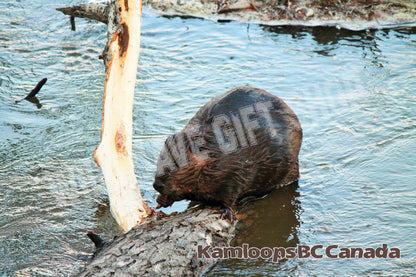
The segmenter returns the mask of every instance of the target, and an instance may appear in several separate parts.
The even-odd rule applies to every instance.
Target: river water
[[[282,259],[275,263],[269,260],[224,260],[208,272],[206,276],[386,276],[410,276],[415,272],[416,202],[416,29],[404,29],[355,32],[333,28],[267,27],[235,23],[217,23],[200,19],[163,18],[145,9],[143,16],[141,51],[134,104],[134,126],[133,143],[136,174],[143,195],[150,206],[155,206],[156,193],[152,187],[156,159],[166,137],[182,128],[198,109],[211,98],[239,85],[250,85],[264,89],[282,98],[297,114],[303,128],[304,138],[300,156],[301,177],[298,184],[274,192],[263,199],[246,205],[240,212],[245,218],[240,225],[240,231],[234,243],[260,247],[292,247],[297,245],[375,248],[387,244],[389,248],[400,248],[401,258],[350,259],[312,258]],[[0,3],[0,276],[66,276],[79,271],[94,249],[85,234],[90,229],[109,239],[119,231],[110,214],[102,173],[93,160],[92,153],[100,141],[104,68],[98,57],[105,45],[106,25],[89,20],[77,19],[76,31],[71,31],[68,17],[61,15],[55,8],[79,3],[79,1],[6,1]],[[38,95],[39,105],[26,101],[14,104],[15,100],[22,98],[45,76],[48,80]],[[179,211],[186,208],[187,203],[182,200],[166,211]]]

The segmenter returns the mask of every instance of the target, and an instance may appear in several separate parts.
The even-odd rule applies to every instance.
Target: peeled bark
[[[95,160],[103,172],[110,201],[111,212],[119,225],[126,231],[141,223],[148,214],[150,210],[142,198],[134,171],[132,152],[132,120],[133,100],[140,46],[141,6],[141,0],[133,0],[123,1],[111,1],[110,8],[110,14],[115,16],[114,20],[109,20],[109,39],[107,71],[104,94],[102,136],[101,141],[94,153]]]

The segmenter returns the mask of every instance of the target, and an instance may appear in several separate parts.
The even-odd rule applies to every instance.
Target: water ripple
[[[214,96],[240,85],[251,85],[265,89],[286,101],[298,115],[304,131],[304,139],[300,157],[301,177],[293,210],[280,209],[288,214],[279,215],[283,222],[268,222],[268,227],[253,234],[284,243],[296,241],[305,244],[339,244],[345,246],[376,247],[383,243],[398,247],[411,254],[416,250],[408,239],[414,232],[414,200],[416,113],[414,57],[416,53],[414,30],[386,30],[353,32],[334,28],[270,27],[232,23],[216,23],[197,19],[163,18],[145,10],[143,17],[141,51],[134,103],[133,149],[136,175],[144,197],[150,205],[155,206],[156,194],[152,187],[157,157],[166,137],[182,128],[201,106]],[[78,270],[93,250],[85,235],[88,230],[95,230],[111,238],[118,231],[110,213],[102,174],[91,157],[101,135],[102,97],[105,75],[102,61],[98,60],[106,39],[106,25],[77,18],[77,32],[70,32],[68,18],[53,10],[63,2],[50,0],[46,2],[12,1],[0,3],[0,231],[0,261],[5,267],[0,274],[24,276],[66,276]],[[289,260],[276,264],[254,261],[239,261],[240,265],[225,264],[212,271],[211,277],[217,273],[246,275],[255,271],[287,275],[324,275],[331,271],[340,275],[392,274],[396,271],[408,276],[414,261],[408,253],[399,260],[366,261]],[[44,76],[49,79],[37,96],[42,108],[26,101],[14,105],[14,101],[23,98]],[[185,209],[187,202],[179,202],[168,211]],[[264,216],[274,214],[264,205]],[[65,5],[75,4],[80,1],[67,1]],[[284,226],[293,221],[296,226]]]

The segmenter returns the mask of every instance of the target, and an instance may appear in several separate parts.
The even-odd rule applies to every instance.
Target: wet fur
[[[158,199],[158,203],[162,206],[169,206],[174,201],[185,199],[200,201],[213,205],[219,205],[233,209],[240,200],[248,196],[260,197],[281,186],[297,180],[299,176],[298,155],[302,137],[302,132],[297,117],[283,101],[261,90],[248,87],[239,87],[227,93],[222,97],[215,98],[209,102],[195,115],[184,129],[184,131],[197,121],[201,126],[203,135],[206,142],[204,147],[209,157],[195,156],[190,150],[189,141],[186,141],[188,152],[189,166],[172,172],[168,172],[155,178],[156,187],[161,194]],[[273,139],[265,129],[261,128],[255,130],[257,145],[239,149],[231,154],[225,154],[220,150],[211,126],[214,117],[220,113],[227,112],[227,109],[215,111],[216,106],[220,106],[224,101],[232,105],[233,94],[241,94],[236,99],[245,99],[243,94],[265,94],[266,99],[272,98],[278,106],[278,111],[283,113],[281,115],[273,114],[273,118],[281,128],[278,130],[281,135],[278,139]],[[182,133],[180,132],[168,139],[175,139]],[[281,138],[286,140],[282,144]]]

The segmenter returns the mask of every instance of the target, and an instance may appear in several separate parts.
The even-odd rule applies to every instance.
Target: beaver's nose
[[[161,182],[157,180],[158,181],[155,181],[153,185],[154,189],[158,191],[158,192],[162,192],[164,187],[164,184]]]

